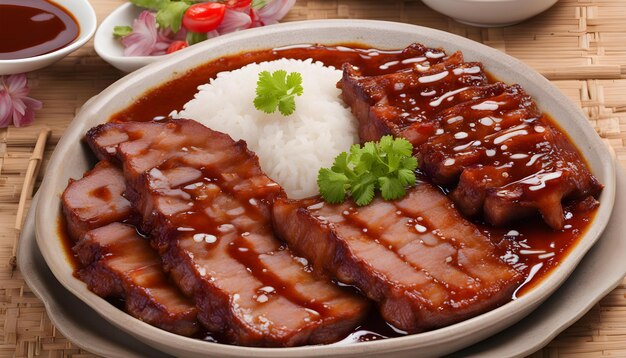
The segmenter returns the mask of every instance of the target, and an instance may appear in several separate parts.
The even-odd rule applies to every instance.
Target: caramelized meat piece
[[[119,222],[129,218],[131,211],[131,205],[122,195],[126,186],[122,172],[106,160],[97,164],[94,169],[86,173],[82,179],[70,181],[62,196],[62,205],[67,223],[68,235],[75,241],[79,240],[87,231],[115,222]]]
[[[510,300],[512,292],[519,286],[522,275],[502,262],[496,253],[493,244],[472,224],[460,216],[449,199],[428,183],[418,182],[403,199],[387,202],[377,198],[369,205],[360,208],[350,201],[337,205],[326,204],[316,198],[297,201],[278,199],[274,206],[274,225],[278,235],[288,242],[290,248],[306,257],[316,269],[323,269],[343,283],[356,286],[367,296],[378,303],[383,317],[398,328],[410,332],[418,332],[445,326],[471,317],[494,308]]]
[[[303,259],[295,256],[274,237],[271,225],[271,203],[282,194],[282,189],[261,171],[257,157],[249,151],[243,141],[235,142],[227,135],[213,131],[192,120],[176,120],[165,123],[109,123],[90,130],[87,136],[92,148],[106,156],[114,156],[123,162],[125,176],[133,193],[129,195],[144,219],[143,225],[152,235],[153,246],[157,247],[173,279],[185,293],[194,298],[201,321],[209,331],[219,334],[231,343],[260,346],[289,346],[332,342],[344,336],[360,322],[367,312],[368,303],[357,295],[335,285],[328,280],[314,275]]]
[[[397,134],[416,122],[423,124],[430,128],[428,116],[436,107],[452,105],[451,101],[456,99],[451,93],[474,86],[484,85],[487,81],[481,63],[463,63],[463,58],[460,52],[456,53],[442,60],[424,58],[425,62],[417,63],[411,68],[380,76],[362,76],[361,72],[349,64],[345,64],[343,68],[344,73],[343,78],[338,85],[342,90],[343,100],[350,105],[359,122],[359,134],[362,142],[378,140],[382,136],[388,134]],[[406,96],[406,92],[417,93],[424,98],[432,98],[434,103],[440,102],[438,106],[418,104],[414,99]]]
[[[359,120],[359,132],[361,141],[379,140],[382,135],[390,134],[406,138],[415,146],[422,171],[436,184],[444,185],[452,189],[451,197],[466,216],[482,215],[491,224],[500,226],[538,212],[552,229],[562,229],[564,220],[562,201],[575,199],[579,200],[599,194],[603,187],[590,172],[576,150],[559,130],[550,126],[548,120],[540,113],[532,99],[521,87],[489,82],[480,63],[465,63],[458,52],[431,64],[418,64],[412,68],[375,76],[364,76],[349,64],[344,65],[344,75],[338,86],[342,89],[343,97]]]
[[[168,331],[181,335],[190,336],[196,333],[198,329],[196,318],[197,312],[192,302],[183,295],[168,279],[162,268],[160,258],[150,247],[148,241],[138,235],[134,227],[119,223],[114,223],[89,231],[73,248],[84,267],[77,272],[79,276],[93,292],[104,298],[116,297],[124,298],[126,312],[145,322]]]

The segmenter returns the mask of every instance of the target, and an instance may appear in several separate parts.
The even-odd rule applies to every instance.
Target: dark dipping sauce
[[[382,74],[410,66],[413,61],[400,51],[386,51],[370,49],[358,44],[343,44],[334,46],[300,45],[270,50],[263,50],[224,57],[196,68],[164,84],[145,93],[127,108],[111,117],[111,121],[146,121],[163,119],[174,110],[181,110],[184,104],[193,98],[198,86],[206,83],[220,72],[233,70],[254,62],[270,61],[281,58],[304,59],[312,58],[329,66],[340,68],[342,64],[348,62],[358,67],[366,75]],[[526,279],[514,293],[512,299],[518,298],[540,282],[556,266],[563,260],[587,230],[593,220],[596,210],[577,202],[564,203],[565,215],[565,224],[564,229],[556,231],[547,226],[538,215],[510,225],[505,228],[495,228],[478,221],[473,221],[496,246],[502,259],[526,275]],[[383,320],[376,309],[372,309],[368,320],[337,345],[402,336],[406,334],[394,328]],[[558,128],[557,124],[544,114],[543,120]],[[67,238],[68,256],[72,257],[70,240]],[[211,341],[220,341],[213,336],[207,335],[204,339]],[[446,195],[451,188],[440,187]],[[63,231],[62,219],[58,230]]]
[[[38,56],[55,51],[68,45],[78,37],[79,27],[77,21],[66,9],[52,2],[41,0],[0,0],[0,60],[20,59]]]

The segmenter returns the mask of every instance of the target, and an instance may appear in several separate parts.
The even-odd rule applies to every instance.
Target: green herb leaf
[[[179,32],[181,25],[183,16],[186,11],[190,6],[186,3],[182,1],[175,1],[171,2],[159,9],[156,16],[156,20],[160,28],[164,29],[169,28],[174,32]]]
[[[130,2],[139,7],[155,10],[159,10],[163,8],[170,3],[170,0],[130,0]]]
[[[186,41],[188,44],[190,46],[203,41],[207,39],[207,34],[203,33],[196,33],[189,31],[188,31],[186,35]]]
[[[392,177],[383,176],[378,179],[380,189],[383,199],[388,200],[394,200],[403,197],[405,194],[405,189],[398,178]]]
[[[118,38],[126,36],[132,33],[132,27],[130,26],[116,26],[114,27],[113,36],[117,38]]]
[[[405,139],[399,138],[395,139],[391,136],[384,136],[377,142],[367,142],[363,146],[353,145],[348,153],[344,151],[336,157],[332,167],[320,169],[318,176],[318,185],[322,196],[327,202],[334,203],[342,202],[349,191],[355,203],[359,206],[367,205],[374,199],[376,189],[380,191],[384,200],[394,200],[403,197],[406,193],[406,187],[414,185],[416,181],[415,171],[418,165],[417,159],[412,156],[413,148],[412,144]]]
[[[375,195],[376,181],[376,177],[370,173],[366,173],[360,177],[358,181],[354,183],[351,187],[352,196],[357,205],[362,206],[366,205],[372,201]]]
[[[293,72],[288,75],[286,71],[282,70],[278,70],[270,74],[267,70],[259,73],[259,78],[257,82],[256,95],[254,102],[255,108],[266,113],[274,113],[277,108],[282,115],[287,116],[292,115],[296,108],[295,97],[302,95],[303,91],[302,82],[302,78],[301,73]]]
[[[251,4],[251,8],[257,10],[258,10],[266,6],[269,2],[269,0],[252,0]]]
[[[320,191],[326,202],[333,203],[339,203],[345,201],[346,191],[346,185],[348,182],[348,178],[343,174],[334,172],[328,169],[320,169],[317,180]]]

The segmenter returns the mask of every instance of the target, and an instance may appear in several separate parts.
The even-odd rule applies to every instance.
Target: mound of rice
[[[172,113],[172,117],[193,119],[212,129],[229,134],[235,140],[242,139],[246,141],[249,149],[255,152],[259,157],[261,166],[268,176],[280,184],[291,198],[301,198],[318,194],[316,179],[319,168],[331,166],[334,158],[342,151],[347,151],[352,144],[357,142],[357,121],[339,97],[341,92],[335,87],[342,75],[341,71],[310,60],[279,59],[275,61],[251,64],[237,70],[219,73],[217,78],[199,87],[194,99],[185,104],[183,110],[178,113]],[[286,117],[277,112],[269,115],[256,109],[253,103],[259,73],[265,70],[272,72],[281,69],[289,72],[298,72],[302,74],[304,93],[296,99],[296,113]]]

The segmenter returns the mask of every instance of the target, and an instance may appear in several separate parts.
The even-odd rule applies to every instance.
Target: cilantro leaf
[[[353,198],[356,204],[360,206],[366,205],[372,201],[374,197],[375,193],[375,187],[376,178],[370,173],[368,173],[362,176],[361,176],[359,181],[353,184],[351,189]]]
[[[320,188],[320,192],[324,199],[326,201],[330,203],[339,203],[345,201],[346,191],[346,185],[349,180],[344,174],[338,173],[324,168],[319,171],[317,182]]]
[[[277,108],[282,115],[287,116],[292,115],[296,108],[295,97],[302,95],[303,91],[302,82],[302,78],[301,73],[293,72],[288,75],[285,70],[278,70],[271,73],[265,70],[259,73],[256,90],[256,96],[254,100],[255,108],[266,113],[274,113]]]
[[[164,29],[169,28],[174,32],[178,32],[180,30],[183,16],[186,10],[191,6],[186,3],[182,1],[174,1],[167,4],[159,9],[156,16],[156,20],[160,28]]]
[[[403,197],[405,194],[405,187],[403,186],[398,178],[382,176],[378,180],[380,187],[380,189],[383,199],[388,200],[394,200]]]
[[[171,0],[130,0],[130,2],[139,7],[155,10],[159,10],[164,7],[171,2],[169,1]]]
[[[296,106],[295,99],[292,97],[288,97],[284,98],[281,98],[278,103],[278,108],[280,113],[284,116],[288,116],[292,114],[295,110]]]
[[[408,169],[403,168],[403,169],[398,170],[398,179],[402,185],[407,186],[411,186],[415,184],[416,180],[414,170]]]
[[[252,0],[251,4],[251,8],[257,10],[258,10],[266,6],[270,1],[271,0]]]
[[[118,38],[126,36],[132,33],[132,27],[130,26],[115,26],[113,32],[114,37]]]
[[[403,197],[406,193],[406,187],[415,185],[416,181],[415,171],[418,165],[417,159],[412,156],[413,148],[412,144],[406,140],[401,138],[395,139],[391,136],[384,136],[377,142],[367,142],[363,146],[353,145],[348,152],[343,152],[336,157],[332,167],[320,169],[318,176],[318,185],[323,198],[329,203],[341,203],[349,192],[357,206],[367,205],[373,200],[376,190],[380,191],[382,198],[386,200],[393,200]]]
[[[188,44],[190,46],[203,41],[207,39],[207,34],[205,33],[197,33],[189,31],[188,31],[186,35],[186,41]]]

